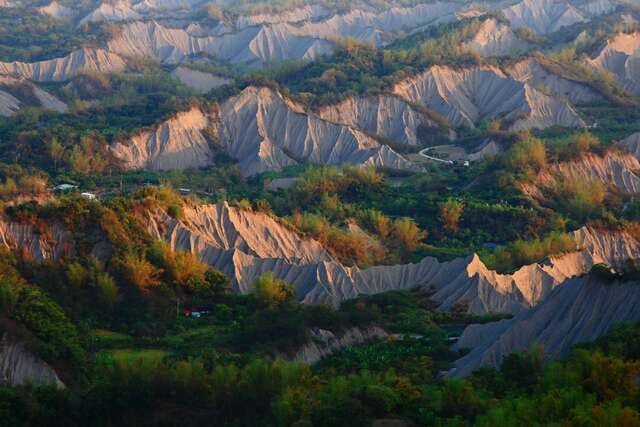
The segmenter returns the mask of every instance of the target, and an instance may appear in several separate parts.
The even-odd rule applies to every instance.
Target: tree
[[[293,302],[294,294],[294,290],[292,286],[285,281],[274,278],[273,273],[267,272],[258,278],[254,283],[252,292],[255,298],[262,303],[270,307],[274,307]]]
[[[440,216],[440,220],[442,223],[445,230],[451,233],[455,233],[458,231],[460,219],[464,210],[464,203],[460,201],[451,198],[444,202],[439,205]]]
[[[423,240],[426,236],[426,232],[422,231],[411,219],[407,218],[397,219],[393,224],[392,237],[400,247],[406,256],[407,255],[415,250],[422,239]]]
[[[160,278],[161,270],[157,268],[141,256],[131,253],[127,253],[121,261],[121,268],[124,278],[132,285],[141,290],[143,290],[160,284]]]
[[[96,285],[98,292],[98,296],[100,300],[104,305],[108,307],[112,307],[116,303],[118,296],[118,288],[113,279],[109,274],[104,272],[102,273],[98,273],[96,277]]]
[[[48,146],[49,155],[54,163],[54,171],[58,172],[57,171],[59,162],[63,159],[65,151],[64,147],[60,143],[56,137],[54,137],[49,141]]]
[[[517,142],[510,148],[506,154],[506,163],[508,168],[515,172],[522,173],[534,172],[536,173],[543,169],[547,163],[546,150],[543,142],[527,135],[525,138]]]

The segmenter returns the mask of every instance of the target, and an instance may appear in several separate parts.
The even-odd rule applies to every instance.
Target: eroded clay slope
[[[171,74],[176,78],[182,82],[182,83],[203,94],[207,93],[213,89],[231,83],[231,80],[217,75],[196,70],[182,66],[178,66]]]
[[[53,386],[64,389],[64,385],[53,368],[27,350],[23,343],[17,341],[9,338],[8,334],[4,333],[0,338],[0,385],[11,386],[23,386],[28,384]]]
[[[0,62],[0,74],[18,76],[35,81],[66,81],[83,71],[92,71],[100,73],[121,72],[127,67],[124,61],[120,56],[101,49],[87,49],[89,48],[75,51],[65,57],[31,63],[19,62]]]
[[[123,166],[128,169],[166,170],[196,168],[202,167],[212,164],[214,160],[213,144],[205,137],[205,130],[214,125],[213,116],[204,112],[199,108],[195,107],[188,111],[179,113],[152,130],[139,133],[124,143],[117,143],[111,147],[112,154],[123,162]]]
[[[114,39],[108,41],[107,50],[124,57],[143,58],[152,58],[162,62],[177,63],[187,57],[203,51],[208,39],[191,37],[186,31],[179,29],[167,28],[154,21],[144,22],[138,21],[124,26]]]
[[[634,195],[640,193],[640,177],[636,174],[640,167],[640,163],[637,158],[630,154],[617,150],[611,150],[602,156],[594,154],[585,154],[576,160],[548,165],[536,178],[532,183],[522,184],[523,191],[527,194],[538,199],[544,198],[544,190],[557,190],[565,182],[600,182],[606,190],[616,192],[623,195]]]
[[[626,150],[634,155],[638,159],[640,159],[640,132],[633,134],[622,140],[616,143],[621,146]]]
[[[27,80],[23,78],[16,78],[0,75],[0,89],[2,86],[13,87],[18,87],[30,91],[32,96],[37,100],[40,107],[61,113],[68,112],[68,106],[63,102],[53,95]],[[28,103],[24,102],[7,93],[0,90],[0,115],[11,115],[24,105],[28,105]]]
[[[567,99],[574,103],[589,102],[603,100],[602,96],[586,85],[563,78],[547,70],[539,61],[534,58],[528,58],[511,65],[506,71],[509,76],[516,80],[520,81],[540,90],[543,92]]]
[[[362,132],[347,126],[331,123],[305,111],[303,107],[286,99],[271,89],[250,87],[239,94],[212,108],[213,112],[205,113],[198,109],[180,114],[151,131],[141,133],[129,141],[116,144],[112,149],[113,154],[124,162],[125,167],[133,169],[180,169],[201,167],[212,163],[214,157],[209,135],[217,135],[216,146],[239,161],[243,174],[251,175],[270,170],[279,170],[286,166],[302,163],[371,165],[399,169],[414,169],[413,165],[403,157]]]
[[[318,5],[307,5],[295,8],[278,14],[266,13],[262,13],[245,16],[239,16],[235,23],[236,28],[242,29],[251,26],[256,26],[261,24],[294,23],[316,20],[327,17],[329,15],[329,11],[323,7]]]
[[[533,309],[521,313],[510,319],[484,325],[473,325],[466,328],[460,339],[455,346],[459,348],[472,348],[471,352],[456,362],[451,376],[465,376],[484,365],[499,366],[504,357],[514,352],[528,350],[534,342],[543,346],[546,358],[554,358],[566,355],[572,345],[584,341],[591,341],[604,334],[618,322],[640,322],[640,284],[636,282],[618,283],[607,283],[591,275],[571,279],[551,293],[546,300]]]
[[[265,214],[231,207],[225,202],[216,205],[188,206],[183,207],[183,220],[176,220],[161,212],[151,214],[149,229],[153,237],[169,242],[172,247],[196,253],[200,253],[212,248],[228,251],[240,251],[249,255],[261,258],[276,258],[295,263],[309,263],[333,259],[316,240],[302,238],[299,234]]]
[[[640,95],[640,32],[636,32],[629,34],[621,33],[609,40],[600,52],[590,63],[595,66],[610,72],[617,78],[623,88],[628,92],[635,95]]]
[[[114,1],[102,2],[100,5],[89,14],[80,20],[79,25],[91,22],[115,22],[140,19],[142,16],[133,10],[129,0],[118,0]]]
[[[528,28],[541,35],[548,34],[557,31],[563,27],[569,26],[578,23],[588,21],[588,18],[569,2],[561,0],[524,0],[514,5],[506,8],[502,10],[503,14],[511,23],[514,28],[524,27]]]
[[[70,19],[74,18],[78,13],[74,10],[69,8],[54,0],[50,3],[37,9],[39,13],[45,14],[57,19]]]
[[[458,126],[465,125],[471,127],[484,120],[499,119],[510,124],[510,129],[515,130],[526,128],[546,128],[551,126],[582,127],[584,123],[575,110],[565,101],[546,95],[529,85],[509,77],[496,67],[475,67],[458,70],[445,66],[433,66],[425,72],[398,83],[393,89],[394,93],[413,103],[422,105],[437,112],[447,118],[452,125]]]
[[[421,124],[432,127],[436,126],[427,115],[419,111],[397,96],[382,94],[375,97],[355,97],[349,98],[337,104],[328,106],[320,110],[319,116],[325,120],[350,126],[360,129],[370,134],[378,135],[395,142],[412,145],[418,145],[417,130]]]
[[[0,116],[3,116],[7,117],[12,115],[17,112],[20,108],[21,104],[19,100],[12,95],[4,91],[0,90]]]
[[[465,43],[464,47],[468,50],[474,51],[485,57],[501,56],[505,56],[517,54],[525,52],[530,48],[530,44],[516,35],[509,26],[495,19],[487,19],[482,24],[478,32],[474,35],[472,39]]]
[[[60,226],[55,224],[49,226],[45,234],[41,234],[30,224],[19,223],[4,217],[0,219],[0,246],[22,253],[29,257],[36,262],[40,262],[51,259],[57,259],[62,256],[72,254],[74,250],[74,246],[72,235]]]
[[[471,313],[504,312],[517,313],[533,306],[545,298],[556,287],[568,279],[586,273],[597,263],[620,265],[627,260],[640,257],[640,246],[630,235],[583,228],[573,233],[577,251],[546,260],[542,263],[523,267],[511,275],[502,275],[488,269],[476,255],[447,262],[439,262],[433,258],[426,258],[418,264],[380,266],[364,269],[345,267],[336,261],[315,241],[302,238],[296,233],[265,215],[241,210],[224,205],[185,209],[183,220],[172,219],[165,215],[153,215],[148,223],[153,236],[169,242],[173,248],[189,251],[198,254],[205,262],[229,275],[237,292],[248,293],[256,279],[267,271],[295,286],[297,299],[304,303],[337,305],[343,301],[364,294],[373,294],[394,290],[421,287],[431,292],[433,300],[444,310],[459,302],[466,302]]]

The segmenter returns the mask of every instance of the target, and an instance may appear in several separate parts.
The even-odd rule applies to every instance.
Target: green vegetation
[[[109,29],[100,25],[85,25],[77,30],[72,22],[61,21],[40,13],[22,8],[2,7],[0,11],[0,61],[7,62],[17,61],[28,62],[33,62],[65,56],[75,50],[82,47],[100,44],[109,38]]]

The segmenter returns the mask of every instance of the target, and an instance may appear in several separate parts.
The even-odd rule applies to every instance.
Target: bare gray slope
[[[455,346],[459,348],[472,348],[471,352],[456,362],[451,374],[458,377],[468,375],[483,365],[499,366],[504,357],[513,352],[527,350],[534,342],[544,346],[545,355],[551,359],[565,355],[571,346],[579,342],[593,340],[605,333],[617,323],[625,321],[634,322],[640,321],[640,284],[636,282],[618,283],[606,283],[590,275],[582,277],[571,279],[551,293],[545,301],[528,311],[523,312],[510,319],[484,325],[473,325],[466,328],[460,339]]]
[[[20,101],[12,95],[4,91],[0,90],[0,116],[6,116],[4,117],[10,116],[16,112],[20,109]]]
[[[613,38],[607,41],[607,43],[596,57],[589,62],[593,65],[610,72],[615,76],[622,87],[628,92],[635,95],[640,95],[640,32],[635,32],[630,34],[620,33]]]
[[[523,0],[516,4],[503,10],[503,14],[511,23],[514,28],[526,27],[534,31],[535,33],[543,35],[557,31],[563,27],[569,26],[573,24],[588,21],[588,18],[568,1],[546,0]]]
[[[442,263],[433,258],[426,258],[418,264],[380,266],[364,269],[345,267],[333,259],[315,242],[304,238],[266,216],[222,205],[217,207],[203,207],[196,210],[185,210],[184,220],[171,219],[166,215],[152,216],[148,223],[153,235],[170,243],[175,248],[196,253],[208,264],[225,272],[232,278],[236,291],[246,293],[258,277],[267,272],[294,285],[298,299],[305,303],[334,305],[362,294],[374,294],[392,290],[422,287],[432,292],[432,297],[444,310],[459,302],[466,302],[471,313],[504,312],[517,313],[545,299],[550,292],[569,278],[589,271],[594,264],[603,262],[612,265],[619,265],[628,259],[640,257],[640,247],[632,237],[623,233],[610,233],[581,229],[573,234],[578,248],[575,252],[552,258],[542,263],[523,267],[512,275],[501,275],[486,268],[476,255]],[[244,235],[239,241],[235,235]]]
[[[527,42],[516,35],[509,25],[505,24],[494,19],[487,19],[482,24],[481,28],[469,41],[464,44],[465,49],[477,52],[483,57],[506,56],[522,53],[527,51],[532,46]]]
[[[35,98],[41,107],[61,113],[67,112],[68,108],[66,104],[50,93],[42,89],[26,79],[0,75],[0,89],[2,86],[11,87],[18,87],[30,91],[33,98]],[[23,100],[17,99],[13,96],[5,92],[0,90],[0,115],[10,115],[28,103]]]
[[[371,134],[378,135],[393,141],[411,145],[418,145],[417,130],[420,125],[435,126],[426,114],[419,111],[397,96],[385,94],[372,97],[351,97],[337,104],[324,107],[319,112],[320,117],[331,122],[343,124],[357,128]]]
[[[136,20],[142,18],[140,14],[133,10],[130,0],[116,0],[114,1],[109,1],[100,3],[99,6],[86,16],[79,21],[79,26],[90,22],[114,22],[132,20]]]
[[[119,72],[124,70],[127,67],[124,61],[120,56],[102,49],[90,49],[86,48],[75,51],[65,57],[31,63],[19,62],[0,62],[0,74],[18,76],[35,81],[63,81],[68,80],[82,71],[93,71],[101,73]]]
[[[631,153],[638,159],[640,159],[640,132],[633,134],[626,138],[616,143],[623,147]]]
[[[508,75],[516,80],[520,81],[540,90],[545,93],[549,93],[555,96],[568,99],[574,103],[589,102],[603,100],[602,96],[586,85],[563,78],[549,71],[533,57],[518,62],[509,67],[506,71]]]
[[[6,332],[0,336],[0,385],[11,386],[24,386],[28,384],[39,385],[47,385],[59,388],[64,388],[64,385],[54,370],[46,363],[27,350],[24,344],[11,338]]]
[[[523,192],[535,198],[543,200],[542,190],[557,190],[565,181],[590,182],[600,182],[605,190],[631,197],[640,193],[640,178],[637,174],[640,169],[640,163],[636,157],[620,150],[611,150],[601,156],[593,154],[584,155],[579,158],[570,161],[552,164],[539,173],[533,182],[522,185]]]
[[[111,149],[114,156],[123,162],[124,168],[133,169],[166,170],[196,168],[213,164],[214,158],[213,147],[205,135],[206,129],[213,125],[214,118],[198,108],[192,108],[191,110],[179,113],[149,131],[144,131],[133,136],[129,141],[122,143],[116,143]]]
[[[581,127],[585,124],[574,109],[565,101],[544,94],[528,84],[511,78],[495,67],[475,67],[458,70],[444,66],[433,66],[423,73],[400,82],[394,88],[394,93],[413,103],[422,105],[439,113],[448,119],[449,123],[456,126],[465,125],[471,127],[484,120],[500,119],[509,123],[512,130],[527,128],[546,128],[555,125],[569,127]]]
[[[217,146],[239,161],[242,172],[250,176],[268,170],[278,170],[286,166],[302,163],[374,165],[398,169],[413,169],[413,165],[393,150],[360,131],[347,126],[331,123],[303,110],[303,108],[270,89],[249,87],[238,95],[230,98],[206,113],[196,108],[181,114],[169,120],[152,130],[136,135],[130,141],[116,144],[112,149],[115,156],[123,161],[127,168],[160,170],[194,168],[213,163],[213,148],[204,133],[217,135]]]
[[[182,66],[178,66],[171,74],[184,84],[194,89],[203,94],[207,93],[213,89],[231,83],[232,80],[209,73],[203,72]]]

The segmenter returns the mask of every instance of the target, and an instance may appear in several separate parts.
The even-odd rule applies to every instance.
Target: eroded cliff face
[[[201,110],[198,106],[178,114],[151,130],[137,134],[125,143],[117,143],[111,147],[112,154],[122,161],[124,168],[131,169],[167,170],[197,168],[213,164],[215,158],[212,143],[205,135],[209,127],[215,127],[215,116]]]
[[[8,88],[14,88],[18,87],[30,91],[33,98],[35,98],[41,107],[61,113],[69,111],[67,105],[53,95],[27,80],[23,78],[17,78],[0,75],[0,88],[4,86]],[[0,90],[0,115],[9,116],[13,114],[25,106],[30,106],[27,100],[15,98],[14,96],[2,90]]]
[[[202,94],[206,94],[213,89],[226,85],[232,82],[232,80],[213,74],[199,71],[182,66],[178,66],[171,74],[183,83]]]
[[[35,81],[65,81],[70,79],[82,71],[92,71],[100,73],[121,72],[126,68],[126,64],[120,56],[102,49],[92,49],[87,48],[77,50],[64,57],[48,60],[30,63],[20,62],[0,62],[0,74],[18,76]]]
[[[613,74],[617,79],[622,87],[629,93],[636,95],[640,95],[640,32],[635,32],[630,34],[621,33],[609,40],[597,56],[593,59],[589,61],[592,65],[605,70]]]
[[[557,31],[563,27],[569,26],[574,24],[588,21],[587,16],[567,1],[545,0],[523,0],[503,10],[503,14],[511,23],[514,28],[525,27],[531,29],[536,33],[542,35]]]
[[[183,220],[176,220],[161,212],[152,213],[149,223],[149,230],[154,238],[167,241],[171,247],[194,253],[203,253],[209,249],[217,249],[225,251],[240,251],[249,255],[261,258],[276,258],[295,263],[307,263],[333,259],[318,241],[304,238],[288,227],[278,222],[267,214],[231,207],[225,202],[217,205],[187,206],[183,208]]]
[[[57,259],[64,255],[69,255],[73,254],[75,245],[71,234],[62,227],[56,224],[49,225],[44,233],[37,231],[32,224],[24,224],[12,221],[6,218],[0,218],[0,245],[28,256],[35,262],[40,262],[51,259]]]
[[[354,128],[329,122],[305,111],[303,107],[285,98],[268,88],[249,87],[238,95],[230,98],[206,113],[196,109],[180,114],[150,131],[138,135],[126,142],[115,144],[112,149],[113,154],[124,162],[125,167],[133,169],[182,169],[206,166],[213,162],[213,149],[204,132],[217,135],[217,146],[239,161],[242,172],[248,176],[269,170],[279,170],[286,166],[302,163],[371,165],[396,169],[415,169],[410,162],[387,146],[380,143],[373,138]]]
[[[509,76],[519,81],[529,85],[546,93],[569,100],[574,103],[590,102],[603,100],[602,96],[586,85],[563,78],[547,70],[539,61],[534,58],[527,58],[508,67],[506,71]]]
[[[397,84],[393,90],[395,94],[412,103],[422,105],[437,112],[448,119],[449,123],[455,126],[465,125],[471,127],[484,120],[500,119],[509,123],[512,130],[527,128],[546,128],[555,125],[569,127],[581,127],[585,125],[575,110],[565,101],[546,95],[528,84],[509,77],[496,67],[483,66],[458,70],[445,66],[434,66],[425,72]]]
[[[309,342],[301,347],[291,354],[279,354],[278,357],[291,362],[303,363],[308,365],[312,365],[329,356],[345,348],[350,346],[363,344],[370,341],[387,338],[388,334],[382,328],[375,326],[371,326],[366,328],[349,328],[343,331],[336,333],[328,330],[320,329],[312,329],[310,332],[311,338]]]
[[[465,43],[464,47],[469,50],[477,52],[483,57],[506,56],[525,52],[531,47],[529,43],[516,35],[509,25],[500,22],[495,19],[488,19],[482,23],[478,32],[474,35],[472,39]]]
[[[23,343],[10,338],[9,334],[5,333],[0,334],[0,385],[11,386],[19,386],[28,384],[39,385],[51,385],[61,388],[65,387],[53,368],[27,350]]]
[[[622,140],[616,143],[632,154],[638,159],[640,159],[640,132],[633,134]]]
[[[334,123],[342,124],[360,129],[368,133],[380,136],[396,142],[411,145],[418,145],[417,130],[421,124],[430,127],[438,127],[425,113],[419,111],[397,96],[382,94],[374,97],[356,97],[348,98],[338,104],[325,107],[320,110],[319,117]]]
[[[295,287],[297,299],[304,303],[337,305],[343,301],[364,294],[373,294],[394,290],[421,287],[431,292],[433,300],[444,310],[459,302],[467,303],[470,313],[506,312],[517,313],[533,306],[545,299],[552,290],[570,278],[584,274],[596,263],[619,265],[629,259],[640,258],[640,246],[630,235],[583,228],[571,234],[577,243],[575,252],[551,258],[539,264],[524,266],[513,274],[502,275],[488,269],[476,255],[447,262],[439,262],[433,258],[426,258],[417,264],[380,266],[364,269],[344,266],[331,257],[317,242],[307,239],[263,214],[240,210],[224,205],[186,209],[182,221],[172,219],[165,215],[153,216],[148,223],[153,236],[169,242],[173,248],[190,251],[199,255],[205,262],[229,275],[232,279],[235,290],[242,293],[250,292],[253,282],[265,272],[272,272],[276,278],[288,281]]]
[[[588,182],[600,182],[606,190],[629,196],[640,193],[640,177],[636,174],[640,167],[640,161],[632,155],[618,150],[611,150],[602,156],[594,154],[584,154],[579,159],[566,162],[551,164],[535,178],[534,182],[521,184],[524,193],[537,199],[544,199],[544,190],[556,191],[561,187],[562,183],[567,181]]]
[[[483,365],[499,367],[504,357],[514,352],[528,350],[532,343],[543,345],[546,358],[556,358],[566,355],[572,345],[584,341],[591,341],[604,334],[618,322],[640,322],[640,284],[635,282],[619,283],[606,283],[591,275],[571,279],[555,290],[541,303],[532,309],[521,313],[510,319],[484,325],[472,325],[466,328],[460,339],[455,346],[459,348],[470,348],[471,352],[457,361],[450,375],[459,377],[468,375]]]
[[[102,2],[99,6],[86,16],[80,20],[78,26],[92,22],[117,22],[121,21],[141,19],[142,16],[133,10],[130,0],[117,0],[110,2]]]

